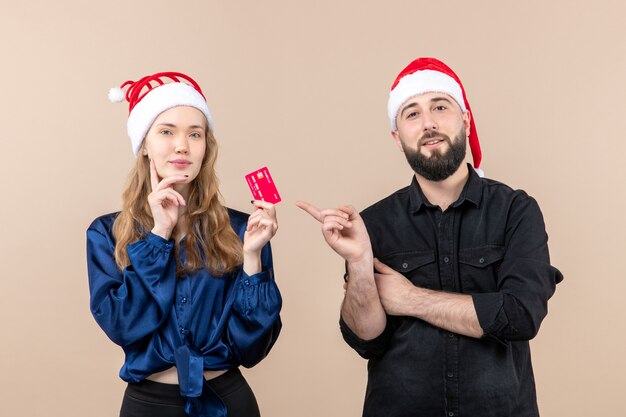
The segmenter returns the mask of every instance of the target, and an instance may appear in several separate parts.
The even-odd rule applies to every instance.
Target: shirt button
[[[448,372],[447,375],[450,379],[451,378],[454,376],[452,372]]]
[[[485,259],[484,258],[480,258],[479,261],[479,263],[483,264],[485,261]]]
[[[455,334],[454,333],[450,333],[448,334],[449,338],[454,338],[455,336]]]
[[[408,263],[404,262],[402,265],[402,268],[406,269],[409,266]]]
[[[448,412],[448,416],[451,417],[455,416],[454,415],[454,412],[450,412],[452,411]]]
[[[446,256],[445,258],[444,256],[444,262],[447,263],[448,263],[450,259],[448,259],[450,258]]]
[[[186,328],[182,327],[180,329],[180,333],[184,335],[186,335],[188,331]]]
[[[185,304],[186,302],[187,304],[187,299],[186,297],[182,297],[181,299],[181,303]]]
[[[249,279],[246,279],[244,282],[245,285],[248,286],[250,285],[250,283]]]

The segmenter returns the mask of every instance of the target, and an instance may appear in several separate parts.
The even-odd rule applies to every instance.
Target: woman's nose
[[[177,138],[176,142],[175,151],[177,153],[182,153],[186,154],[188,151],[188,141],[186,137],[182,136]]]

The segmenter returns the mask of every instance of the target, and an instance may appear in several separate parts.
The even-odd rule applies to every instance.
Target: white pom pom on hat
[[[116,87],[114,87],[109,90],[108,95],[109,100],[113,103],[121,102],[126,99],[126,95],[122,88]]]
[[[188,106],[196,108],[205,115],[210,130],[214,131],[214,123],[210,113],[204,96],[200,87],[191,77],[179,72],[162,72],[144,77],[137,81],[126,81],[118,88],[110,88],[108,96],[111,102],[120,102],[126,99],[129,103],[129,115],[127,123],[127,131],[130,138],[133,152],[136,157],[145,136],[155,119],[164,111],[177,106]],[[128,86],[126,94],[123,90]],[[171,81],[166,83],[165,79]]]

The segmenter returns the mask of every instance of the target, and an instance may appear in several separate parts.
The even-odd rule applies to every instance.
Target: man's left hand
[[[399,316],[410,316],[415,302],[416,293],[420,290],[400,273],[375,258],[374,265],[376,271],[374,275],[380,300],[387,314]]]

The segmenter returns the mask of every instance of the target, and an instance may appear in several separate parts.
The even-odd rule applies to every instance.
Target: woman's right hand
[[[179,216],[179,207],[187,205],[181,194],[174,190],[173,185],[185,181],[188,177],[184,175],[173,176],[165,178],[160,181],[156,169],[155,161],[150,160],[150,172],[152,191],[148,196],[148,202],[150,206],[154,222],[154,226],[151,232],[168,240],[170,239],[173,230],[177,223]]]

